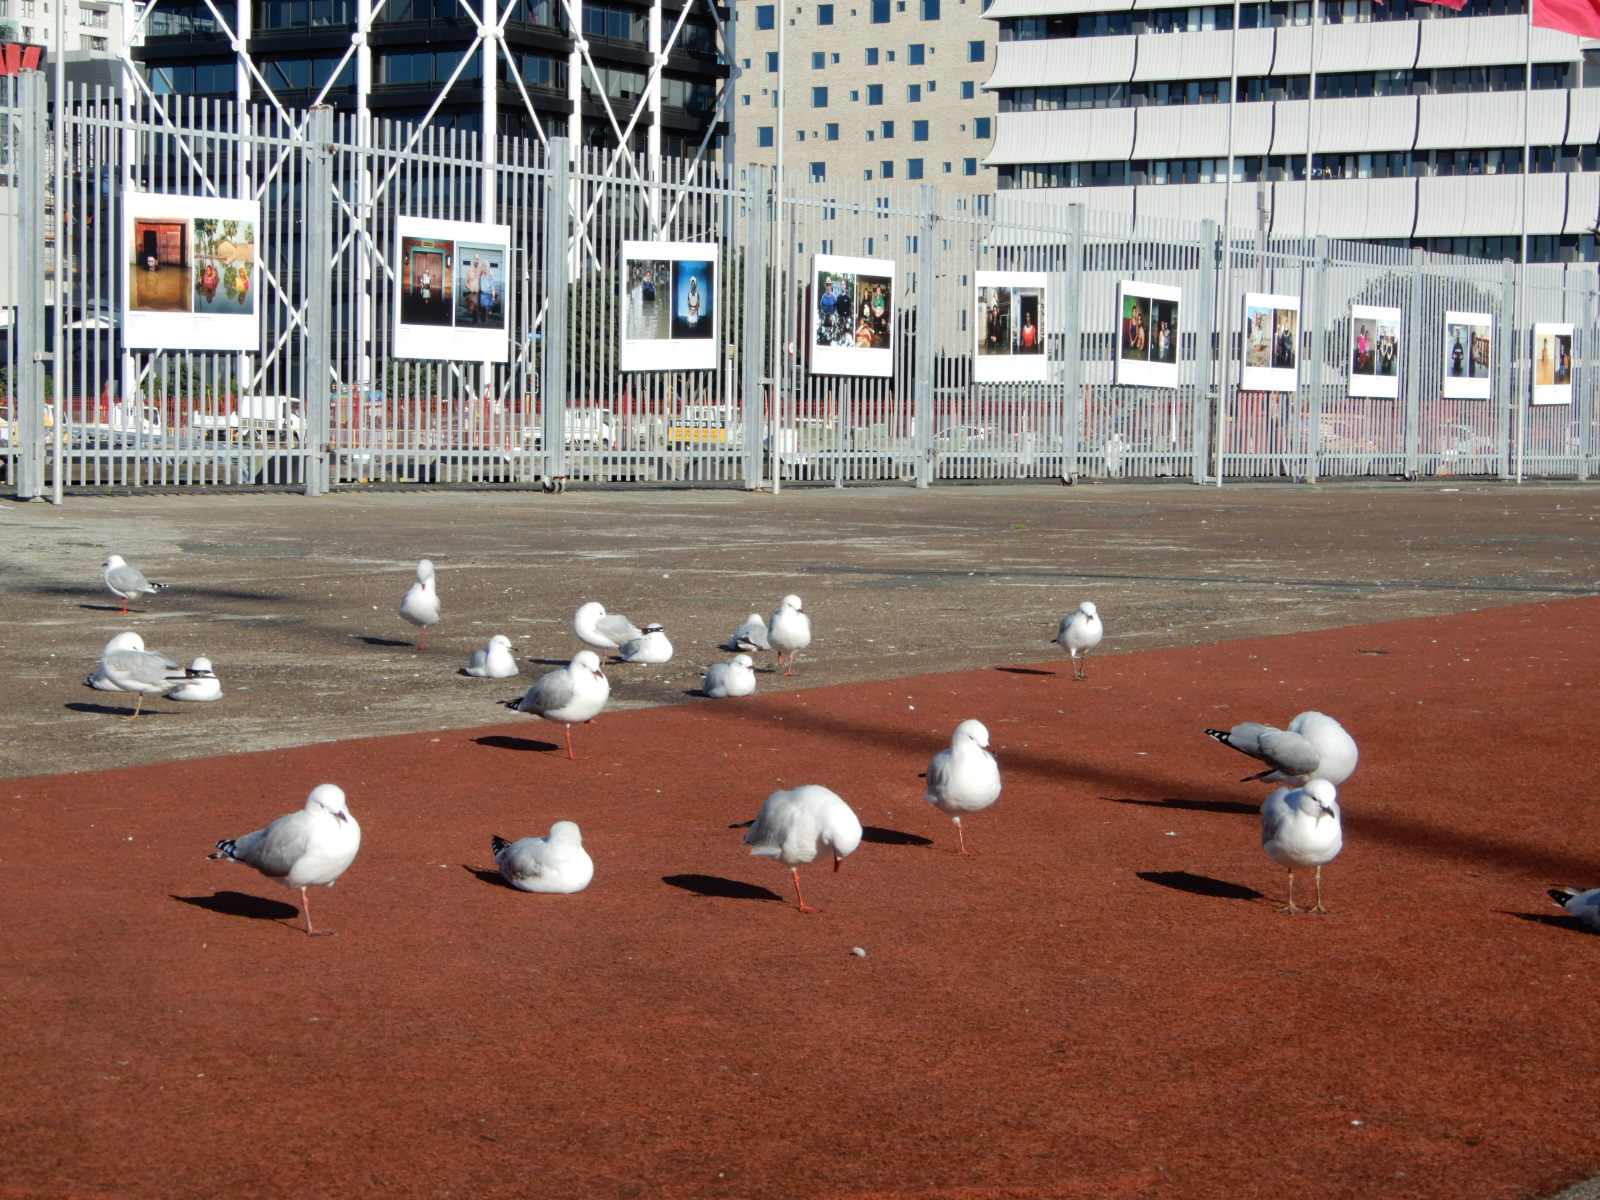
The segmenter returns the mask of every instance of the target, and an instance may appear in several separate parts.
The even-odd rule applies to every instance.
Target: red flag
[[[1587,37],[1600,37],[1600,0],[1533,0],[1532,13],[1532,22],[1535,26]]]
[[[1466,0],[1422,0],[1422,2],[1440,4],[1446,7],[1459,11],[1465,6]]]

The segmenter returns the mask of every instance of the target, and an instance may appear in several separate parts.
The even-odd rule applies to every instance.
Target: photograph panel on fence
[[[1048,357],[1045,350],[1046,318],[1044,303],[1047,275],[1042,272],[976,271],[976,305],[974,377],[976,382],[1045,381],[1048,377]]]
[[[717,244],[705,243],[623,241],[621,280],[622,331],[619,370],[644,371],[710,369],[718,366],[717,345],[718,311]]]
[[[1493,318],[1491,314],[1447,311],[1445,315],[1443,398],[1490,399],[1492,392],[1492,342]]]
[[[1572,403],[1572,351],[1574,328],[1571,324],[1547,323],[1535,323],[1533,327],[1533,363],[1534,369],[1532,403],[1536,405],[1564,405]]]
[[[129,193],[124,207],[124,239],[128,284],[123,306],[123,340],[129,348],[176,350],[225,350],[252,351],[260,349],[260,315],[257,307],[260,213],[257,202],[149,193]]]
[[[1177,355],[1182,288],[1142,282],[1125,280],[1118,283],[1116,384],[1175,388],[1179,386]]]
[[[893,367],[893,335],[896,295],[895,265],[894,261],[818,254],[814,256],[810,310],[811,371],[821,374],[890,377]]]
[[[508,335],[510,226],[398,216],[397,223],[395,335],[392,353],[395,358],[503,362],[509,359]]]
[[[1240,388],[1249,391],[1293,392],[1297,389],[1300,327],[1300,297],[1248,292],[1245,296],[1245,343]]]
[[[1352,397],[1398,398],[1401,310],[1397,308],[1351,305],[1351,353],[1348,394]]]

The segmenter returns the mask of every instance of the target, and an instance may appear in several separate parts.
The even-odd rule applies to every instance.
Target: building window
[[[768,73],[777,73],[779,68],[779,63],[778,54],[774,51],[766,53],[765,60],[765,68]]]
[[[758,127],[758,146],[764,148],[771,148],[774,144],[774,126],[763,126]]]
[[[773,30],[775,26],[775,5],[761,5],[756,8],[757,30]]]
[[[817,21],[819,26],[829,26],[834,24],[834,4],[822,4],[818,6],[817,15]]]
[[[890,0],[871,0],[871,22],[877,24],[890,23]]]
[[[894,164],[892,160],[885,160],[880,162],[879,171],[879,177],[882,179],[890,179],[894,177]]]
[[[813,87],[812,92],[812,108],[824,108],[828,107],[828,87]]]
[[[806,130],[796,130],[795,139],[798,142],[802,142],[806,140]]]
[[[879,84],[869,84],[867,90],[867,104],[873,106],[877,106],[883,104],[883,85]]]
[[[975,176],[977,173],[977,159],[972,157],[963,159],[963,174],[969,176]]]
[[[988,140],[991,136],[991,117],[975,118],[973,124],[973,136],[980,140]]]
[[[745,94],[741,96],[741,106],[749,106],[751,99],[750,94]]]
[[[907,159],[907,172],[906,177],[911,180],[919,180],[923,178],[924,172],[924,160],[920,158]]]
[[[879,52],[877,48],[867,48],[865,51],[865,64],[871,66],[876,66],[879,62]]]
[[[981,63],[985,61],[985,43],[981,40],[973,40],[968,42],[968,61],[974,63]]]
[[[965,100],[975,99],[975,85],[974,81],[963,81],[961,84],[961,98]]]
[[[817,70],[821,70],[825,68],[826,64],[826,52],[820,51],[816,51],[812,53],[811,60],[812,69]]]
[[[912,44],[908,46],[908,63],[911,65],[924,65],[925,61],[925,45],[921,44]]]
[[[925,142],[929,140],[929,122],[926,120],[917,120],[913,122],[913,141],[920,142]]]
[[[918,84],[908,84],[907,89],[906,98],[908,103],[919,103],[922,98],[922,85]]]
[[[814,161],[809,164],[810,177],[813,182],[826,182],[826,162]]]
[[[891,119],[880,122],[880,134],[885,139],[892,139],[894,136],[894,123]]]
[[[953,173],[953,164],[949,161],[945,161],[942,165],[943,173],[948,174]]]
[[[829,141],[835,141],[839,140],[839,127],[838,123],[827,123],[825,127],[825,139]]]
[[[921,19],[925,21],[936,21],[940,19],[940,0],[921,0],[920,9]]]

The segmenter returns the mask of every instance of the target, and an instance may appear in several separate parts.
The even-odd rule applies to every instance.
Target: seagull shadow
[[[1259,816],[1261,806],[1232,801],[1207,801],[1182,798],[1166,798],[1158,800],[1143,800],[1131,798],[1103,797],[1107,801],[1115,803],[1175,810],[1198,811]]]
[[[863,827],[862,840],[869,843],[887,845],[920,846],[929,846],[933,844],[932,839],[919,835],[886,828],[867,825]]]
[[[999,672],[1013,674],[1022,675],[1052,677],[1060,673],[1052,671],[1033,668],[1007,666],[994,668]]]
[[[747,829],[752,827],[755,823],[753,818],[740,822],[731,824],[726,827],[729,829]]]
[[[404,648],[414,648],[415,644],[405,640],[358,635],[360,641],[368,645],[374,646]]]
[[[471,739],[477,744],[502,749],[531,752],[549,752],[563,749],[559,744],[545,742],[533,739],[502,735],[485,735],[487,736]]]
[[[1137,873],[1139,878],[1151,883],[1196,895],[1219,899],[1255,900],[1263,898],[1264,894],[1252,888],[1184,871],[1152,871]]]
[[[519,890],[506,881],[498,869],[490,869],[474,867],[466,864],[462,864],[463,869],[476,877],[483,882],[497,885],[506,889],[515,891]]]
[[[112,604],[99,604],[83,603],[78,606],[84,610],[96,612],[110,612],[130,616],[139,615],[150,610],[129,609],[124,612],[120,605]]]
[[[134,705],[118,706],[95,704],[83,702],[69,702],[63,707],[76,712],[129,717],[134,711]],[[178,715],[180,710],[143,709],[139,713],[140,718],[148,716],[165,716]]]
[[[569,659],[536,658],[530,657],[526,657],[524,661],[535,665],[557,667],[565,667],[571,664]]]
[[[1559,915],[1555,914],[1512,912],[1508,910],[1498,910],[1501,914],[1524,920],[1566,930],[1581,932],[1600,937],[1600,932],[1595,931],[1575,917],[1563,914]]]
[[[680,874],[663,877],[663,883],[698,895],[716,898],[771,901],[783,902],[783,897],[767,888],[745,882],[703,874]]]
[[[280,921],[297,918],[300,912],[294,905],[271,899],[230,891],[219,891],[210,896],[188,897],[173,895],[173,899],[214,913],[260,920]]]

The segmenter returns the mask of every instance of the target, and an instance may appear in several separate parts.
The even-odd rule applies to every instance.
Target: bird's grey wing
[[[624,616],[608,613],[596,622],[596,629],[606,637],[620,645],[628,641],[641,637],[643,631],[636,627]]]
[[[119,591],[136,592],[150,591],[152,586],[140,570],[126,564],[107,570],[106,581],[111,587]]]
[[[746,622],[736,632],[731,644],[738,650],[761,650],[766,651],[771,649],[767,628],[764,622]]]
[[[708,668],[703,683],[703,690],[713,695],[717,690],[724,690],[728,687],[730,669],[727,663],[715,663]]]
[[[1260,759],[1265,757],[1261,748],[1261,740],[1264,735],[1281,732],[1274,727],[1255,722],[1246,722],[1235,726],[1229,731],[1206,729],[1205,733],[1225,745],[1247,755]]]
[[[565,706],[573,699],[575,689],[571,678],[565,670],[557,670],[545,674],[531,686],[519,705],[520,710],[540,714]]]
[[[308,814],[300,812],[286,815],[274,821],[265,829],[235,840],[234,857],[254,867],[269,877],[280,878],[287,875],[305,852],[309,841],[310,828]]]
[[[1285,801],[1290,789],[1280,788],[1269,795],[1261,805],[1262,827],[1262,844],[1264,845],[1276,839],[1291,814],[1291,809]]]
[[[1301,734],[1273,729],[1263,734],[1259,739],[1257,756],[1282,774],[1288,776],[1300,776],[1309,774],[1317,769],[1321,757],[1315,746]]]
[[[145,651],[119,650],[104,656],[103,660],[109,672],[147,685],[155,686],[183,678],[183,668],[166,656]]]
[[[941,794],[948,783],[952,769],[953,755],[946,749],[938,753],[931,759],[926,774],[927,791],[931,794]]]

